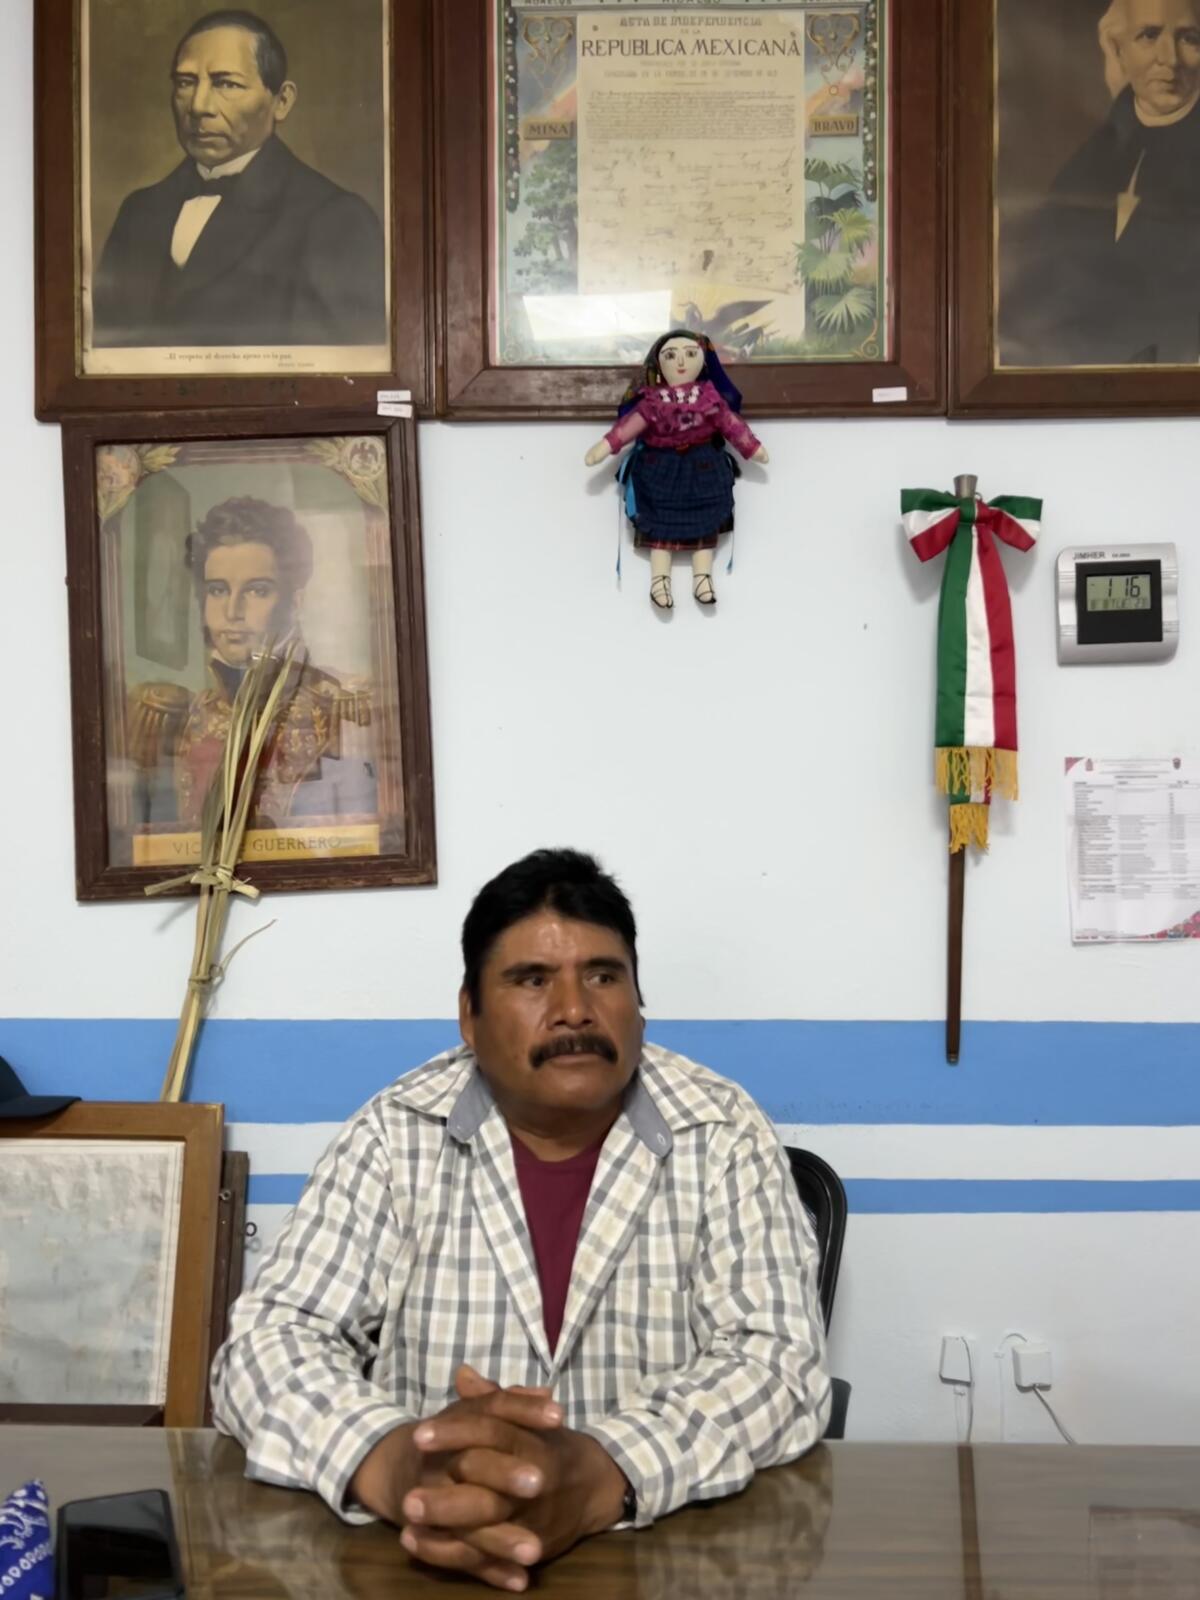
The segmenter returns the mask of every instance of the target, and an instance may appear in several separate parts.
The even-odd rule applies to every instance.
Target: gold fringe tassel
[[[951,854],[958,853],[971,843],[985,851],[988,847],[989,807],[983,804],[967,803],[954,805],[949,808],[950,838],[949,849]]]
[[[998,795],[1015,801],[1019,795],[1017,751],[988,747],[937,748],[935,755],[935,783],[940,791],[949,794]]]

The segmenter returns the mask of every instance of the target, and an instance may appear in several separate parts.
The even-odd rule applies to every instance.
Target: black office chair
[[[813,1224],[819,1252],[818,1294],[827,1331],[830,1325],[848,1213],[845,1191],[840,1178],[828,1163],[812,1152],[785,1146],[793,1178],[802,1202]],[[833,1378],[833,1403],[829,1423],[824,1438],[843,1439],[851,1388],[849,1381]]]

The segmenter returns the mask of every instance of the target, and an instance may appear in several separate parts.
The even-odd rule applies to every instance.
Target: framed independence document
[[[438,9],[439,221],[439,410],[461,416],[607,414],[653,339],[676,325],[711,337],[757,414],[865,413],[880,405],[921,413],[942,410],[943,221],[937,167],[941,0],[745,0],[723,4],[691,0],[446,0]]]

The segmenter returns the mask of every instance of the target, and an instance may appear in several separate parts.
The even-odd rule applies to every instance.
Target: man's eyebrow
[[[502,981],[520,981],[527,977],[551,974],[559,970],[559,965],[538,961],[526,961],[513,964],[501,970],[499,976]],[[628,970],[628,963],[619,958],[611,956],[594,956],[586,959],[578,964],[588,970],[610,971],[625,974]]]
[[[533,961],[526,961],[513,964],[503,969],[499,975],[502,980],[512,981],[522,979],[529,976],[548,974],[557,969],[548,963]]]
[[[210,68],[208,75],[212,77],[227,77],[236,78],[248,81],[249,74],[238,67],[219,67]],[[176,66],[172,70],[171,77],[175,79],[182,77],[198,77],[197,69]]]

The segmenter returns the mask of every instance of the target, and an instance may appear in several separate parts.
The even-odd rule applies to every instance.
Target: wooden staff
[[[965,891],[965,871],[967,851],[966,846],[949,856],[947,950],[946,1059],[949,1064],[958,1064],[960,1051],[964,899]],[[978,476],[967,474],[956,477],[954,483],[955,495],[960,499],[973,497],[977,489]]]

